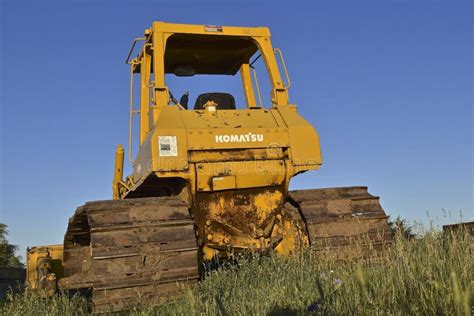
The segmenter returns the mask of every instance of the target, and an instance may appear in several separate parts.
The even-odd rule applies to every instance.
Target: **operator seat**
[[[200,94],[197,98],[194,106],[194,110],[203,110],[205,105],[208,101],[212,101],[218,104],[216,109],[225,110],[236,110],[235,99],[231,94],[227,93],[214,92],[212,93],[206,93]]]

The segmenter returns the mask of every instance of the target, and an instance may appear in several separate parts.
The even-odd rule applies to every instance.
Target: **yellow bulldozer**
[[[112,200],[89,202],[78,208],[70,219],[63,244],[29,248],[27,253],[28,281],[30,288],[41,289],[52,295],[57,289],[87,293],[96,312],[125,309],[130,301],[139,297],[157,303],[172,296],[184,284],[195,283],[203,273],[201,267],[214,260],[232,259],[243,253],[276,253],[286,257],[308,246],[324,250],[351,246],[351,241],[366,235],[374,245],[384,245],[391,241],[387,217],[377,198],[369,194],[366,187],[351,187],[289,191],[290,180],[298,174],[320,168],[322,161],[317,131],[297,112],[297,106],[289,102],[290,81],[281,50],[272,47],[269,28],[263,27],[243,27],[173,24],[155,21],[141,38],[135,39],[127,59],[130,69],[130,124],[129,157],[133,167],[132,174],[123,179],[124,149],[120,144],[116,149]],[[166,80],[169,76],[234,75],[240,73],[243,96],[241,104],[228,92],[205,92],[197,96],[193,108],[188,104],[190,95],[186,93],[179,101],[175,99]],[[255,66],[259,60],[269,77],[270,98],[263,103]],[[138,90],[139,98],[136,104],[133,96]],[[134,77],[139,77],[138,87],[134,86]],[[133,126],[133,121],[139,121],[139,127]],[[133,158],[133,147],[139,148]]]

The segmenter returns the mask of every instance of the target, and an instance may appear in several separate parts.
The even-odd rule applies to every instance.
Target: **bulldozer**
[[[388,245],[391,240],[387,217],[377,198],[368,193],[367,187],[348,187],[289,191],[290,180],[299,174],[320,169],[322,162],[319,138],[315,128],[298,113],[297,106],[289,102],[290,80],[282,52],[272,46],[269,28],[179,24],[153,22],[140,38],[134,40],[126,61],[130,68],[130,124],[128,157],[133,168],[131,174],[124,178],[125,149],[121,144],[116,147],[111,200],[89,202],[78,208],[70,219],[63,243],[59,245],[31,247],[27,252],[28,283],[31,289],[46,289],[49,294],[59,290],[88,293],[95,312],[123,310],[133,300],[139,298],[155,304],[171,298],[185,285],[197,282],[203,273],[203,267],[215,260],[229,260],[245,253],[275,254],[290,257],[309,245],[316,250],[329,250],[350,247],[355,239],[365,235],[375,245]],[[227,92],[200,91],[193,106],[188,105],[191,94],[186,93],[177,101],[167,81],[169,77],[235,76],[239,75],[242,87],[242,100]],[[261,62],[270,86],[269,97],[263,102],[255,65],[257,61]]]

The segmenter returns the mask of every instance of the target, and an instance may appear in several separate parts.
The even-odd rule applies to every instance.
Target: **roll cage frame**
[[[271,102],[273,107],[288,106],[288,91],[290,81],[281,50],[272,48],[269,29],[265,27],[242,27],[177,24],[159,22],[153,22],[151,28],[145,30],[144,37],[134,39],[126,61],[130,66],[130,149],[131,145],[133,116],[140,115],[139,145],[143,143],[149,133],[153,128],[163,108],[169,104],[170,93],[165,81],[166,68],[170,68],[164,63],[168,40],[175,34],[192,37],[198,35],[225,37],[231,37],[252,40],[260,54],[253,62],[248,60],[241,62],[239,69],[246,101],[247,109],[262,108],[260,92],[258,86],[258,81],[254,82],[260,99],[260,105],[256,101],[251,75],[252,64],[260,57],[264,60],[272,88],[271,95]],[[140,73],[140,102],[139,109],[134,109],[134,85],[133,78],[136,73]],[[286,83],[283,82],[275,55],[279,54],[286,78]],[[138,42],[144,42],[138,53],[132,60],[132,55]],[[256,75],[254,71],[254,79],[257,80]],[[218,49],[215,54],[219,54]]]

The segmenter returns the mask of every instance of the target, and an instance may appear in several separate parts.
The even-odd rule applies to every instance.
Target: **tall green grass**
[[[240,260],[239,264],[219,269],[211,273],[195,287],[184,290],[184,294],[174,302],[154,307],[132,304],[131,315],[257,315],[326,314],[335,315],[344,314],[383,315],[388,314],[407,315],[472,315],[472,283],[474,270],[473,239],[467,232],[444,234],[440,232],[430,231],[415,239],[410,240],[398,237],[389,249],[380,253],[378,259],[361,259],[353,261],[341,261],[337,253],[318,253],[306,251],[292,258],[273,256]],[[12,315],[43,314],[54,315],[75,314],[79,315],[87,313],[86,302],[82,299],[59,296],[47,301],[37,299],[26,294],[10,298],[10,302],[0,307],[0,314]]]

